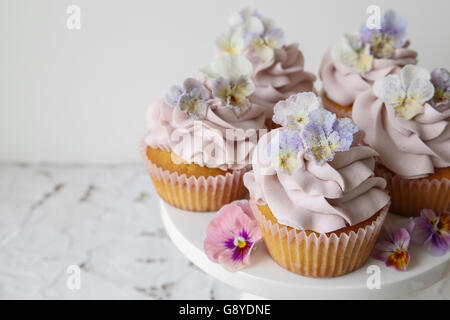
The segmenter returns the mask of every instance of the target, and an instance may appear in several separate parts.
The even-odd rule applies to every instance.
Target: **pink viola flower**
[[[447,210],[438,215],[432,209],[422,209],[420,217],[415,218],[415,224],[416,226],[412,235],[413,242],[419,244],[426,246],[431,255],[436,256],[442,256],[447,252],[450,246],[450,214]]]
[[[374,258],[385,262],[386,266],[395,268],[400,271],[406,271],[408,265],[410,261],[410,255],[408,251],[411,240],[411,234],[414,228],[414,222],[411,218],[406,221],[402,220],[397,226],[392,226],[389,228],[384,228],[379,240],[376,244],[372,254]]]
[[[228,205],[224,206],[212,220],[209,224],[206,231],[206,238],[204,242],[204,249],[209,259],[220,264],[229,271],[237,271],[242,269],[251,265],[250,255],[255,248],[255,244],[262,238],[262,234],[254,217],[248,201],[236,201]]]

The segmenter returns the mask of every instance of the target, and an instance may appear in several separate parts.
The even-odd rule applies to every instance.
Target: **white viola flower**
[[[216,40],[216,44],[220,51],[230,54],[241,54],[244,49],[244,39],[242,34],[242,30],[239,26],[235,26],[230,28],[227,32],[220,35]]]
[[[369,47],[363,44],[358,36],[354,35],[346,34],[344,38],[337,44],[333,47],[331,51],[331,55],[332,59],[343,64],[353,68],[360,72],[368,72],[372,67],[373,60],[373,56],[369,52]]]
[[[424,104],[434,96],[434,87],[431,81],[431,75],[427,70],[421,67],[412,65],[406,65],[401,71],[400,75],[389,75],[384,78],[378,80],[374,83],[373,90],[375,95],[385,103],[385,104],[394,108],[396,116],[409,120],[413,118],[417,115],[423,113],[425,108]]]
[[[245,8],[239,12],[235,12],[231,14],[229,22],[231,26],[239,26],[243,33],[256,33],[260,34],[260,33],[264,32],[264,25],[263,18],[256,9],[249,8]]]
[[[210,79],[212,83],[212,87],[213,95],[223,101],[225,105],[233,109],[233,110],[238,118],[249,109],[250,105],[248,98],[253,92],[255,88],[253,81],[251,79],[253,72],[253,67],[250,61],[241,55],[229,55],[220,58],[215,61],[209,66],[202,69],[202,72],[206,74]]]
[[[280,101],[276,104],[274,108],[274,112],[273,121],[279,125],[293,129],[301,130],[308,122],[308,116],[310,112],[317,109],[322,107],[320,99],[312,92],[303,92],[289,97],[287,100]]]

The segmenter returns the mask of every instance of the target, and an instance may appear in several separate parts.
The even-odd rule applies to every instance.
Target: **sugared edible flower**
[[[256,9],[250,8],[245,8],[238,12],[233,12],[230,16],[229,21],[230,27],[239,27],[244,34],[256,32],[260,32],[262,29],[262,19],[268,19],[263,17]]]
[[[301,158],[303,155],[303,145],[299,131],[293,130],[282,130],[277,132],[272,137],[270,144],[267,145],[267,157],[270,162],[272,167],[281,172],[288,174],[294,173],[300,166],[301,162]]]
[[[250,54],[258,59],[263,62],[269,62],[273,57],[274,53],[274,49],[281,47],[284,43],[284,33],[282,29],[278,28],[269,29],[268,25],[264,25],[264,30],[260,33],[248,33],[245,39],[246,46],[249,50]]]
[[[431,105],[438,110],[443,111],[450,108],[450,74],[448,70],[444,68],[435,68],[431,73],[431,81],[434,86],[435,90],[434,96],[431,101]]]
[[[430,80],[431,78],[430,73],[425,69],[418,66],[410,65],[406,65],[401,71],[400,75],[389,75],[376,81],[373,87],[374,94],[386,104],[394,108],[396,116],[409,120],[413,118],[417,115],[423,113],[425,108],[424,104],[434,96],[434,87]]]
[[[293,95],[288,98],[288,99],[280,101],[276,104],[274,108],[274,112],[273,121],[279,125],[293,129],[301,130],[308,122],[308,114],[312,111],[322,107],[320,99],[312,92],[304,92]]]
[[[222,52],[232,54],[241,53],[243,49],[247,49],[249,54],[253,57],[263,62],[271,61],[275,48],[281,47],[284,43],[284,34],[283,30],[275,26],[274,22],[270,19],[263,16],[253,9],[246,8],[239,12],[232,14],[230,21],[231,27],[228,32],[220,36],[217,40],[217,45]]]
[[[242,30],[239,26],[235,26],[230,28],[227,32],[220,35],[216,40],[216,44],[220,51],[229,54],[241,54],[244,49],[244,40],[242,34]]]
[[[353,68],[359,72],[368,72],[372,67],[373,60],[373,56],[369,52],[369,46],[363,44],[358,36],[354,35],[346,34],[344,38],[336,45],[332,48],[331,53],[332,59],[343,64]]]
[[[410,255],[408,251],[411,240],[411,234],[414,228],[414,222],[411,220],[405,220],[401,222],[404,226],[399,227],[394,229],[394,227],[388,228],[384,227],[383,231],[378,242],[376,244],[372,253],[373,257],[384,262],[389,267],[394,267],[400,271],[406,271],[408,265],[410,261]]]
[[[184,111],[192,117],[196,119],[202,119],[206,117],[207,109],[207,101],[210,97],[210,93],[208,89],[205,88],[201,82],[196,79],[192,78],[188,78],[183,82],[183,87],[177,86],[172,86],[169,90],[166,95],[166,102],[171,105],[179,108]]]
[[[216,263],[218,263],[228,270],[233,271],[237,271],[242,269],[251,265],[250,256],[255,247],[255,244],[262,238],[262,234],[254,217],[248,201],[247,200],[237,201],[223,207],[211,221],[208,225],[206,232],[206,238],[204,242],[204,249],[209,259]]]
[[[360,32],[362,43],[366,45],[370,45],[371,54],[377,58],[391,58],[394,54],[394,49],[404,47],[407,42],[407,21],[401,17],[393,10],[388,10],[381,20],[381,28],[379,29],[374,28],[370,30],[366,24],[363,25]]]
[[[413,242],[418,244],[425,245],[430,253],[435,256],[442,256],[449,250],[450,244],[450,212],[444,211],[440,214],[436,214],[432,209],[422,209],[420,217],[415,218],[415,228],[412,235]]]
[[[249,109],[250,105],[248,98],[253,92],[255,87],[251,78],[253,71],[253,67],[250,61],[241,55],[228,55],[220,58],[213,62],[210,66],[203,68],[202,72],[206,74],[212,81],[212,90],[214,97],[221,99],[226,106],[231,107],[238,118]]]
[[[301,133],[302,138],[306,153],[310,157],[315,161],[321,164],[333,160],[336,152],[349,150],[353,142],[353,135],[359,130],[352,120],[348,118],[337,119],[335,114],[328,111],[322,108],[319,108],[309,113],[308,118],[308,122],[304,127]]]

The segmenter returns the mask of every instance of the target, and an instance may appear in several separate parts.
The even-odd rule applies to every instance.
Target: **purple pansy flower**
[[[306,153],[308,155],[317,162],[321,164],[330,161],[334,159],[335,152],[348,150],[351,146],[353,142],[353,135],[359,130],[352,120],[348,118],[337,119],[335,114],[321,108],[309,112],[308,118],[309,118],[308,122],[303,129],[301,134]]]
[[[279,130],[272,136],[270,144],[267,145],[266,155],[268,160],[275,169],[287,174],[291,174],[299,168],[301,161],[300,156],[304,150],[300,132],[293,130]]]
[[[262,234],[254,217],[248,201],[247,200],[237,201],[223,207],[211,221],[208,225],[206,232],[206,238],[204,242],[204,249],[209,259],[220,264],[225,268],[231,271],[236,271],[245,268],[251,264],[250,255],[253,250],[256,243],[262,238]]]
[[[450,108],[450,74],[448,70],[444,68],[437,68],[432,71],[431,76],[431,81],[434,86],[435,90],[434,96],[431,101],[431,103],[434,107],[440,111],[444,111]]]
[[[207,101],[210,97],[210,92],[203,85],[199,80],[192,78],[188,78],[183,82],[183,87],[177,86],[172,86],[167,93],[165,98],[167,103],[173,106],[178,107],[185,112],[190,116],[196,119],[202,119],[206,117],[207,107]]]
[[[268,30],[264,26],[264,31],[260,33],[248,33],[245,37],[245,47],[249,49],[249,52],[251,56],[264,62],[270,61],[273,57],[275,48],[278,48],[284,44],[284,33],[282,29],[278,28]]]
[[[450,246],[450,213],[447,211],[442,212],[440,215],[436,214],[432,209],[423,209],[421,213],[420,217],[415,218],[415,224],[416,226],[413,232],[413,242],[419,244],[424,244],[432,255],[437,256],[441,256],[446,253]]]
[[[284,33],[282,29],[275,26],[275,23],[271,19],[264,17],[255,10],[247,8],[238,13],[233,14],[230,20],[232,30],[240,30],[242,38],[244,39],[244,46],[248,51],[251,56],[263,62],[271,61],[275,48],[281,47],[284,43]],[[231,46],[225,43],[231,44],[231,41],[221,41],[219,44],[219,48],[227,48]],[[233,41],[234,45],[240,43],[239,41]],[[221,40],[225,39],[222,35]],[[233,49],[228,51],[237,51]],[[232,37],[228,37],[230,40]]]
[[[232,258],[231,256],[232,261],[243,261],[253,246],[253,243],[246,229],[242,228],[243,229],[237,234],[239,235],[231,237],[224,241],[224,244],[226,248],[232,251]]]
[[[414,221],[411,219],[402,219],[396,226],[384,227],[379,239],[374,248],[372,255],[374,258],[385,262],[386,266],[395,268],[400,271],[406,271],[408,265],[410,261],[410,255],[408,251],[410,245],[411,237],[414,227]]]
[[[388,58],[392,57],[396,48],[401,48],[405,46],[407,42],[407,22],[394,11],[390,10],[385,13],[381,20],[381,29],[369,29],[366,24],[363,25],[360,32],[360,36],[363,43],[370,45],[371,53],[377,58]]]

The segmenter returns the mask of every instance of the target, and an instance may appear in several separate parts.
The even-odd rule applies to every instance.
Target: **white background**
[[[291,0],[259,1],[166,0],[154,1],[123,0],[119,1],[105,0],[0,0],[0,160],[5,161],[68,163],[118,163],[139,161],[138,148],[140,139],[145,132],[145,113],[147,105],[162,96],[168,86],[178,83],[209,62],[215,54],[214,42],[217,35],[226,29],[229,13],[245,6],[257,7],[262,14],[274,18],[285,31],[289,42],[299,42],[306,59],[306,68],[316,74],[324,51],[345,32],[357,32],[366,18],[366,7],[371,4],[379,5],[383,10],[394,8],[409,21],[409,32],[413,50],[418,50],[421,65],[431,69],[436,66],[449,67],[450,47],[450,0],[413,1],[399,0],[341,0],[295,1]],[[81,7],[81,30],[70,31],[66,28],[67,8],[71,3]]]

